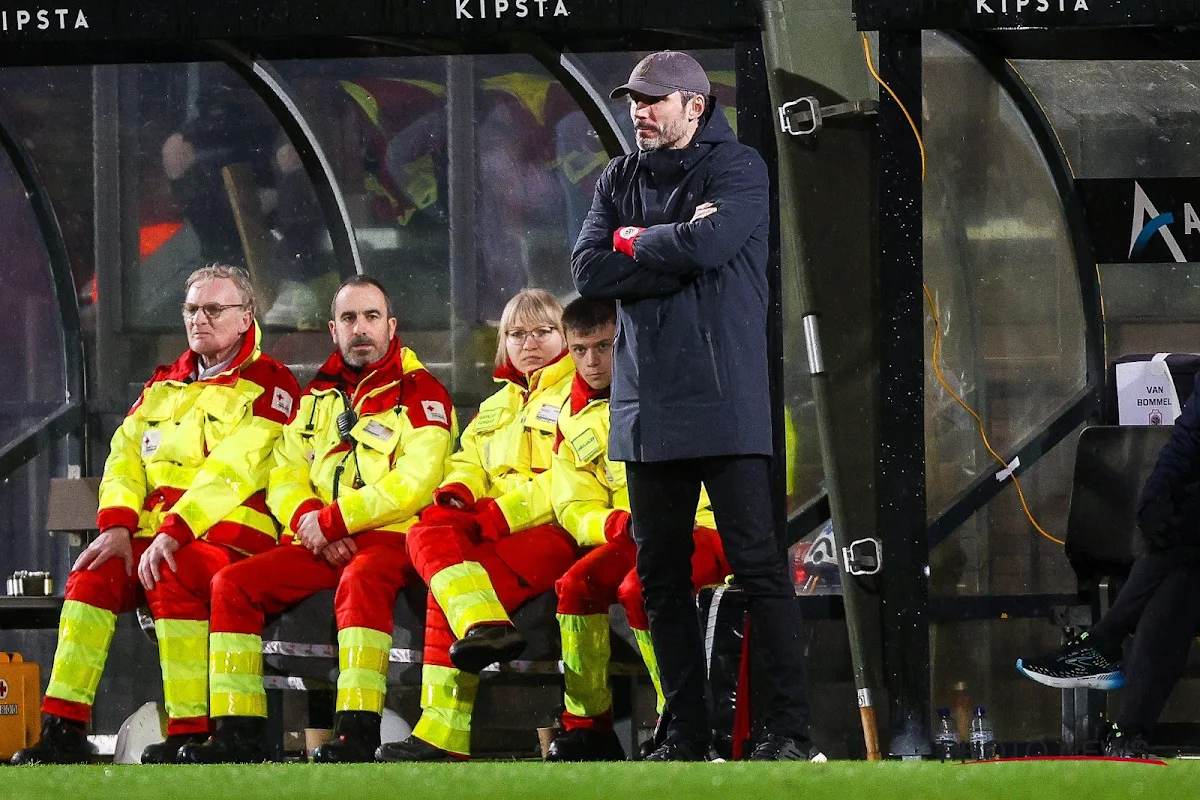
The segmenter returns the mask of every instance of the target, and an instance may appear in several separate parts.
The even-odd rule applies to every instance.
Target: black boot
[[[551,743],[545,760],[553,762],[623,761],[627,758],[615,732],[610,729],[605,731],[587,728],[578,728],[565,732]]]
[[[334,739],[319,746],[312,751],[310,758],[313,763],[366,763],[374,761],[376,751],[380,746],[380,737],[381,715],[373,712],[361,711],[345,711],[336,713],[334,728]]]
[[[410,735],[407,739],[397,742],[383,743],[376,752],[375,757],[377,761],[388,762],[435,762],[464,761],[465,757],[452,754],[425,741]]]
[[[48,714],[44,718],[40,741],[35,745],[18,751],[11,757],[11,763],[15,765],[40,763],[45,764],[67,764],[86,763],[96,754],[96,747],[87,739],[85,724]]]
[[[142,764],[172,764],[176,763],[179,751],[186,744],[200,744],[207,740],[209,734],[201,733],[168,735],[165,741],[147,746],[143,751],[140,759]]]
[[[477,674],[483,669],[493,663],[505,663],[517,657],[525,648],[527,640],[510,624],[488,624],[484,623],[471,628],[464,637],[454,642],[449,649],[449,658],[456,668],[465,672]]]
[[[229,716],[216,718],[216,732],[203,743],[187,744],[178,751],[177,763],[193,764],[238,763],[261,763],[267,760],[265,741],[266,717]]]

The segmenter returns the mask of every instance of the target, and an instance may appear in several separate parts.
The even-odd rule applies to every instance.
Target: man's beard
[[[354,337],[342,351],[343,359],[348,365],[355,369],[359,369],[379,359],[382,355],[377,343],[368,337]],[[368,354],[360,356],[352,349],[359,345],[369,345],[373,348]]]
[[[639,149],[643,151],[652,151],[670,148],[680,141],[686,129],[686,122],[682,119],[657,127],[657,138],[644,138],[642,129],[635,129],[635,137]]]

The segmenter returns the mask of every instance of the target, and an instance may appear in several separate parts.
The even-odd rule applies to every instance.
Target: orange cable
[[[940,385],[976,422],[982,442],[990,454],[1006,469],[1010,466],[992,447],[988,438],[982,418],[970,406],[947,382],[941,369],[940,354],[942,335],[939,314],[928,285],[923,283],[923,291],[934,322],[932,353],[932,364],[935,375]],[[872,62],[868,38],[864,32],[862,38],[866,62],[871,75],[888,94],[894,99],[912,128],[921,156],[921,177],[923,183],[926,173],[926,152],[922,137],[913,119],[905,105],[878,73]],[[1061,546],[1064,542],[1047,532],[1036,520],[1029,507],[1019,480],[1013,470],[1009,475],[1016,489],[1022,509],[1032,525],[1040,535]]]

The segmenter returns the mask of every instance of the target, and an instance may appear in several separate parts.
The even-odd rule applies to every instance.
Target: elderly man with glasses
[[[95,752],[85,733],[118,615],[146,602],[155,621],[168,717],[167,742],[150,746],[142,755],[143,763],[172,762],[183,743],[206,740],[209,730],[207,676],[210,581],[218,570],[245,557],[275,547],[280,530],[265,503],[265,492],[273,445],[293,413],[299,390],[289,369],[261,352],[251,285],[243,269],[217,265],[199,269],[188,278],[182,313],[190,348],[174,363],[158,367],[112,439],[99,492],[98,537],[78,558],[68,579],[53,668],[42,709],[45,715],[40,743],[15,754],[13,763],[74,763],[88,761]]]

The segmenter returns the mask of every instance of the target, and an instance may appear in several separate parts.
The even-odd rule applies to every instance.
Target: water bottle
[[[958,757],[960,745],[956,724],[948,708],[940,708],[938,712],[939,717],[933,738],[933,752],[936,759],[944,761],[952,761]]]
[[[985,760],[993,758],[995,754],[994,736],[992,726],[986,714],[984,707],[980,706],[975,709],[970,728],[970,755],[973,760]]]

